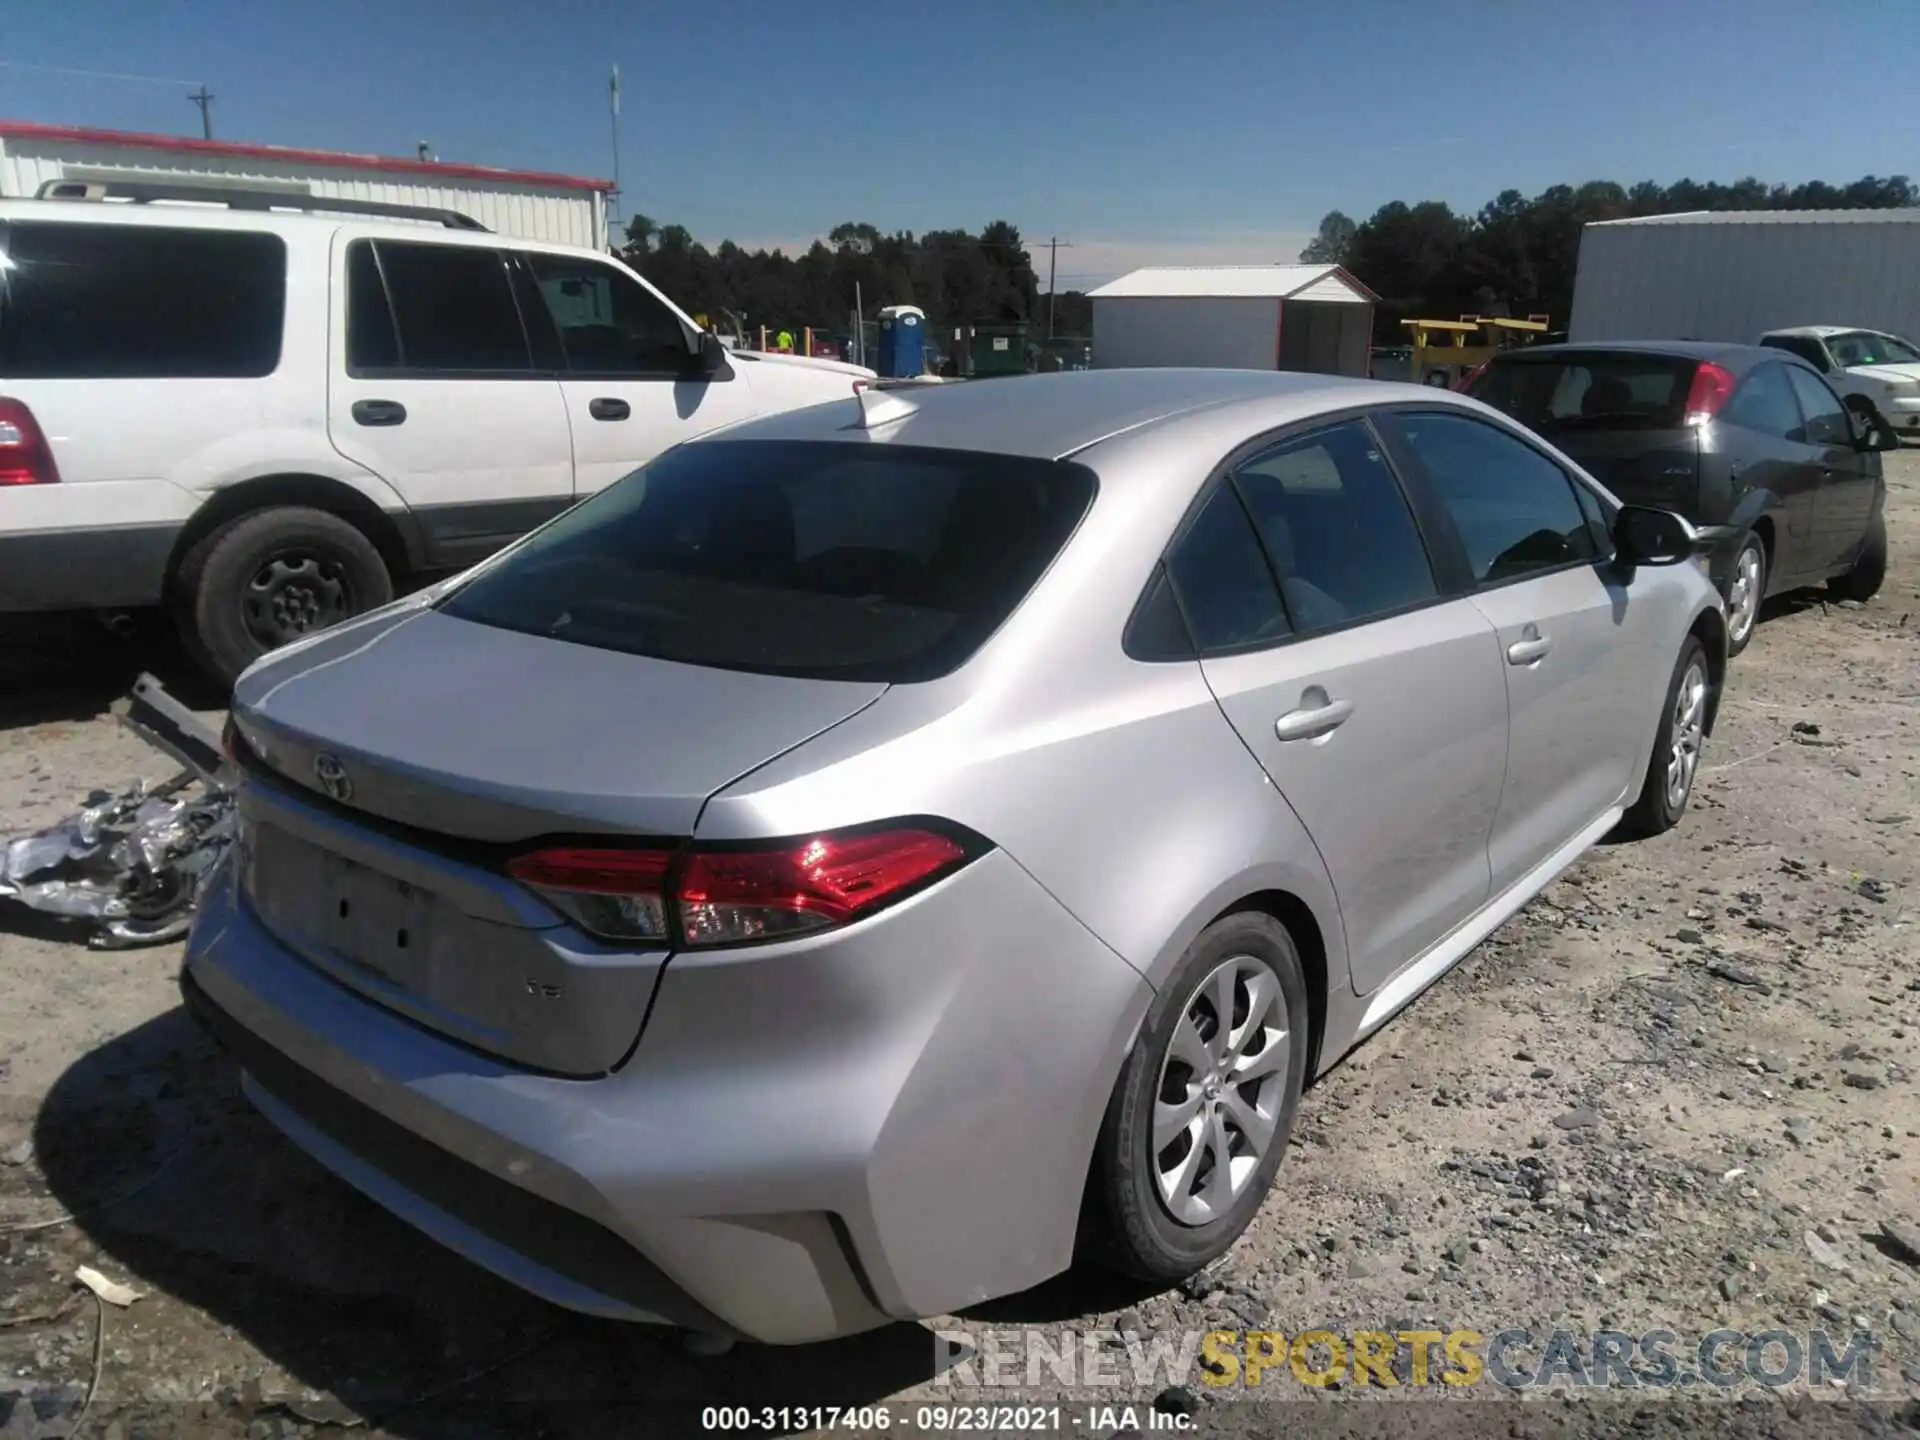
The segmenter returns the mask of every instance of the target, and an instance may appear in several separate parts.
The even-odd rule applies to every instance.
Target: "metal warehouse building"
[[[241,184],[325,197],[455,210],[470,216],[493,231],[523,239],[606,249],[608,180],[480,166],[0,120],[0,197],[32,197],[46,181],[140,180],[202,185]]]
[[[1213,267],[1156,267],[1136,270],[1090,292],[1094,333],[1093,355],[1095,368],[1182,366],[1292,370],[1365,376],[1376,296],[1339,266],[1298,264]]]
[[[1768,330],[1813,324],[1856,326],[1909,335],[1920,332],[1920,209],[1889,210],[1698,212],[1592,223],[1583,228],[1569,335],[1570,340],[1679,339],[1751,343]]]

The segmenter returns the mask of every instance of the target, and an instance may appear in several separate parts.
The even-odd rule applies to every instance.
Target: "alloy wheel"
[[[1763,554],[1755,547],[1747,546],[1739,554],[1728,592],[1728,617],[1731,642],[1736,646],[1745,640],[1755,624],[1761,600]]]
[[[1194,992],[1163,1054],[1153,1106],[1151,1160],[1158,1196],[1176,1222],[1198,1227],[1222,1218],[1245,1191],[1272,1147],[1285,1098],[1290,1050],[1288,1006],[1277,976],[1258,959],[1243,955],[1223,960]]]
[[[1703,742],[1708,682],[1702,662],[1697,659],[1687,667],[1678,687],[1672,718],[1670,752],[1666,775],[1666,800],[1670,810],[1677,812],[1687,801],[1695,776]]]

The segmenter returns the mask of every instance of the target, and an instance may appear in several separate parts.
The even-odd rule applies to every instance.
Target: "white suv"
[[[117,183],[88,187],[88,199],[0,200],[0,612],[168,606],[198,660],[226,681],[275,645],[389,600],[399,580],[466,567],[685,438],[748,418],[848,396],[872,371],[825,360],[729,352],[632,270],[596,251],[505,239],[456,214],[270,193]]]

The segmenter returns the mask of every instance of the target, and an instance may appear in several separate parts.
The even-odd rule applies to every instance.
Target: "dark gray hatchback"
[[[1810,366],[1774,348],[1688,342],[1619,342],[1531,347],[1497,357],[1470,380],[1468,393],[1523,422],[1580,463],[1624,501],[1675,510],[1719,535],[1711,573],[1727,599],[1731,654],[1746,646],[1765,597],[1822,581],[1849,598],[1867,599],[1879,589],[1886,568],[1885,489],[1879,452],[1898,447],[1894,432],[1871,406],[1849,408]]]

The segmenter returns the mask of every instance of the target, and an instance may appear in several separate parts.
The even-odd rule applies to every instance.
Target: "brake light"
[[[590,933],[612,940],[668,941],[672,921],[680,942],[690,947],[726,945],[790,937],[843,925],[875,911],[967,862],[969,850],[956,839],[930,829],[906,828],[830,833],[773,846],[680,852],[572,847],[545,849],[511,860],[506,869]]]
[[[1475,366],[1465,375],[1456,388],[1458,392],[1470,394],[1474,384],[1486,371],[1492,362],[1488,359],[1481,362]]]
[[[1727,370],[1711,362],[1702,362],[1697,366],[1691,382],[1684,409],[1685,423],[1690,426],[1703,425],[1712,419],[1729,399],[1736,385],[1735,377]]]
[[[27,405],[15,399],[0,397],[0,487],[58,482],[59,477],[50,448],[38,423]]]

